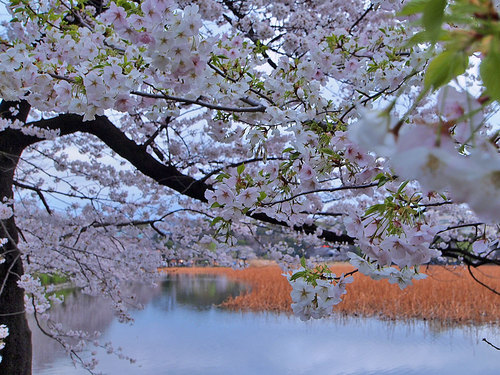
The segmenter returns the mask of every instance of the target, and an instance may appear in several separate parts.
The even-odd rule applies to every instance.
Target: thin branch
[[[228,80],[234,83],[238,82],[237,81],[237,80],[231,77],[224,73],[224,72],[214,65],[208,61],[207,65],[211,68],[218,74]],[[272,105],[275,105],[274,101],[260,91],[253,88],[249,88],[250,91],[262,98]]]
[[[500,351],[500,347],[497,346],[488,341],[486,338],[484,338],[481,340],[487,343],[487,344],[491,346],[495,349]]]
[[[171,120],[171,117],[169,116],[165,119],[165,123],[158,127],[154,133],[150,137],[147,141],[142,144],[143,147],[146,147],[152,144],[161,131],[167,128]]]
[[[144,220],[133,220],[125,222],[115,223],[117,222],[99,222],[95,221],[85,226],[81,227],[76,242],[72,245],[75,246],[78,241],[79,236],[90,228],[98,228],[115,227],[119,228],[123,227],[132,226],[137,227],[149,225],[157,232],[163,236],[166,235],[153,225],[163,221],[167,217],[180,212],[188,212],[195,213],[206,216],[211,219],[214,217],[205,212],[199,210],[186,208],[174,210],[156,219]],[[73,236],[73,233],[66,233],[59,238],[64,239]]]
[[[227,0],[223,0],[224,5],[240,20],[246,16],[239,11],[239,10],[235,8],[233,2]],[[263,44],[257,37],[253,28],[251,27],[249,31],[245,32],[245,35],[257,46]],[[267,59],[268,64],[274,69],[276,69],[277,65],[270,57],[264,49],[261,53],[263,57]],[[224,14],[223,16],[229,24],[234,25],[230,17]]]
[[[500,265],[500,260],[492,259],[462,250],[458,248],[452,248],[450,244],[447,249],[439,249],[443,256],[461,260],[465,265],[473,267],[477,267],[488,264]]]
[[[486,284],[482,282],[478,279],[476,277],[473,273],[471,267],[471,265],[468,265],[467,268],[469,273],[475,281],[495,294],[496,294],[500,296],[500,292],[492,288]]]
[[[463,228],[467,227],[472,226],[476,227],[485,224],[483,223],[472,223],[468,224],[463,224],[447,227],[447,228],[437,232],[436,234],[439,234],[444,232],[447,231],[455,229]]]
[[[303,211],[305,212],[299,212],[302,214],[314,215],[321,216],[336,217],[346,215],[345,213],[338,213],[320,212],[307,212]]]
[[[46,189],[38,188],[41,192],[44,192],[49,194],[53,194],[62,195],[71,198],[94,201],[104,201],[115,202],[118,200],[115,200],[107,198],[94,197],[86,196],[81,193],[79,193],[83,195],[79,195],[50,189]],[[20,184],[23,184],[16,180],[12,183],[15,185]],[[119,203],[125,203],[121,201],[120,201]]]
[[[343,186],[335,188],[327,188],[314,190],[312,191],[302,192],[288,198],[283,199],[278,201],[267,203],[263,203],[264,206],[272,206],[278,204],[287,202],[295,199],[301,196],[311,194],[322,192],[333,192],[345,190],[348,190],[363,189],[371,187],[378,186],[378,183],[371,183],[369,184],[363,185],[347,186]]]
[[[21,255],[21,253],[18,253],[14,260],[10,264],[5,277],[0,288],[0,295],[2,294],[7,282],[7,281],[12,273],[12,269],[15,265],[19,259]],[[2,224],[3,226],[3,221]]]
[[[23,310],[21,311],[9,313],[4,313],[0,314],[0,317],[5,317],[9,316],[22,315],[26,313],[26,310]]]
[[[444,201],[442,202],[431,203],[423,204],[418,204],[418,207],[434,207],[446,205],[450,204],[454,204],[454,202],[452,201]]]
[[[207,181],[210,177],[218,173],[227,168],[234,168],[239,166],[243,164],[252,163],[262,161],[264,161],[264,158],[252,158],[254,159],[249,159],[247,160],[229,164],[221,168],[219,168],[207,174],[202,178],[198,181],[204,182]],[[287,159],[276,157],[269,157],[265,160],[287,160]]]
[[[66,350],[68,350],[67,346],[63,341],[62,339],[54,335],[47,331],[42,327],[38,318],[38,315],[36,305],[34,300],[34,296],[31,296],[31,299],[32,305],[34,309],[33,315],[37,325],[41,332],[48,337],[51,338],[57,342]],[[91,374],[96,374],[93,372],[85,366],[85,363],[81,357],[72,349],[70,349],[69,352],[71,357],[73,357],[77,358],[79,362],[83,365],[84,369],[88,371]]]
[[[12,185],[25,189],[35,191],[37,194],[49,215],[51,215],[52,211],[45,198],[42,192],[42,190],[34,186],[27,185],[14,180]]]
[[[0,288],[0,295],[2,294],[7,282],[7,281],[12,274],[18,276],[19,279],[21,277],[13,272],[12,271],[12,270],[20,258],[21,256],[21,252],[17,246],[16,242],[9,232],[4,222],[4,220],[0,220],[0,223],[5,234],[11,245],[13,246],[14,250],[17,250],[17,254],[15,258],[14,258],[9,266],[5,275],[5,277]]]
[[[95,222],[83,228],[90,228],[88,227],[100,228],[112,226],[116,227],[137,226],[141,226],[154,224],[163,221],[167,217],[180,212],[188,212],[197,213],[212,218],[214,217],[202,211],[193,209],[184,208],[182,209],[178,209],[170,212],[164,215],[157,219],[145,220],[139,220],[126,222],[116,223],[97,223]]]
[[[371,10],[373,10],[374,6],[372,3],[369,8],[352,24],[348,30],[348,34],[352,34],[352,30],[366,17]]]
[[[225,111],[225,112],[246,113],[265,112],[266,108],[265,106],[261,104],[257,106],[247,107],[237,107],[223,106],[211,104],[198,99],[194,99],[196,100],[185,98],[172,96],[164,94],[155,94],[143,92],[136,91],[132,91],[131,94],[150,98],[170,100],[173,101],[188,104],[192,104],[197,105],[211,109]],[[248,98],[241,98],[239,99],[247,103],[250,99]]]

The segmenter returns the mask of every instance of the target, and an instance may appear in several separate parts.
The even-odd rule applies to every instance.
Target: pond
[[[194,374],[213,375],[236,374],[319,374],[352,375],[467,374],[500,375],[500,353],[482,341],[483,336],[493,343],[500,343],[500,329],[496,327],[444,327],[438,324],[414,321],[408,323],[383,321],[371,318],[336,318],[304,322],[293,316],[274,313],[244,313],[227,311],[214,306],[230,296],[238,295],[245,287],[218,276],[172,275],[158,288],[135,287],[146,308],[132,312],[136,323],[129,325],[119,323],[103,301],[76,293],[67,297],[65,304],[56,308],[59,319],[75,329],[100,330],[103,334],[101,341],[111,341],[114,347],[121,347],[124,353],[136,359],[134,364],[99,351],[99,371],[111,375],[190,375]],[[75,367],[57,343],[46,337],[33,327],[34,349],[34,375],[72,375],[89,373]]]

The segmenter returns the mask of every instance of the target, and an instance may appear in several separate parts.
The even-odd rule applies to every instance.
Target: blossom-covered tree
[[[281,228],[284,234],[314,245],[327,240],[361,272],[405,287],[424,275],[417,268],[435,258],[460,260],[472,269],[483,264],[499,264],[500,175],[499,130],[494,117],[500,95],[500,83],[495,72],[500,63],[499,4],[490,0],[419,0],[404,4],[400,1],[240,0],[115,0],[10,0],[7,7],[13,19],[4,23],[0,57],[0,233],[0,321],[1,373],[31,374],[31,341],[25,313],[31,311],[44,332],[62,343],[76,361],[82,341],[94,341],[86,332],[69,332],[52,320],[47,310],[58,299],[38,279],[39,274],[62,275],[86,293],[109,297],[122,321],[129,319],[126,306],[135,301],[121,286],[132,280],[155,281],[162,256],[173,258],[203,257],[230,265],[235,237],[263,233],[260,227]],[[302,319],[329,315],[353,279],[351,275],[332,275],[326,266],[314,267],[303,258],[301,269],[289,274],[294,310]],[[283,264],[298,265],[300,256],[287,242],[270,242],[262,235],[261,248]],[[81,361],[90,371],[97,363]],[[76,346],[66,337],[70,334],[78,339]]]

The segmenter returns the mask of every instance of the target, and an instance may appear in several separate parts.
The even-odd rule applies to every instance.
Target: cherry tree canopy
[[[0,58],[0,235],[0,337],[2,373],[31,374],[31,345],[25,313],[31,311],[46,333],[62,343],[77,361],[80,344],[71,347],[65,336],[94,340],[84,332],[68,332],[51,320],[47,308],[58,301],[38,279],[39,274],[61,275],[85,293],[108,296],[122,320],[128,320],[127,306],[135,300],[123,292],[122,284],[136,280],[155,281],[162,259],[204,258],[220,264],[231,264],[237,238],[254,236],[263,252],[281,262],[298,266],[301,253],[289,240],[319,245],[327,241],[363,273],[407,287],[413,279],[425,277],[417,267],[432,260],[460,260],[472,269],[483,264],[499,264],[500,180],[499,129],[495,117],[500,97],[500,31],[498,3],[490,0],[421,0],[412,2],[349,0],[247,0],[136,0],[10,0],[7,7],[12,19],[3,25]],[[324,266],[313,268],[304,258],[301,269],[287,275],[293,287],[293,310],[304,319],[329,315],[353,278],[349,275],[334,275]],[[276,240],[277,227],[287,241]],[[83,362],[90,371],[96,362]]]

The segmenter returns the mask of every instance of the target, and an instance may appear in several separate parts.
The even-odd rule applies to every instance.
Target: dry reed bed
[[[496,295],[473,280],[464,267],[438,266],[430,266],[422,270],[429,275],[427,279],[414,281],[414,285],[402,290],[396,285],[389,284],[386,280],[375,281],[361,274],[354,274],[355,282],[347,287],[347,293],[342,303],[336,306],[335,310],[343,314],[367,316],[376,316],[386,319],[407,319],[414,318],[454,323],[500,323],[500,296]],[[278,266],[251,267],[243,270],[235,270],[228,268],[178,268],[166,269],[167,272],[195,274],[221,274],[231,279],[246,283],[252,287],[249,292],[225,301],[221,306],[236,310],[291,312],[290,286]],[[500,267],[483,266],[473,271],[481,281],[500,291]],[[338,275],[352,270],[351,265],[333,265],[331,270]]]

